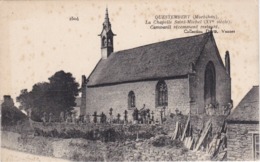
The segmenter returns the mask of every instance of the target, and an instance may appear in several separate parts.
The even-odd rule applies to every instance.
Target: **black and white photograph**
[[[42,1],[0,1],[0,68],[1,146],[1,161],[5,162],[104,161],[259,161],[259,8],[259,2],[255,0],[214,0],[210,1],[206,0],[162,0],[98,1],[66,0]]]

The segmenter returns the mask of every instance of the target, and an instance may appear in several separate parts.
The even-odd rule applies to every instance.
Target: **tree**
[[[12,96],[4,96],[4,101],[1,105],[1,114],[2,112],[1,122],[2,126],[8,126],[17,124],[17,122],[26,120],[27,119],[26,115],[21,112],[20,110],[15,107],[13,100],[11,97]]]
[[[21,103],[20,104],[19,109],[21,110],[25,110],[27,113],[29,109],[32,108],[33,103],[32,94],[31,96],[32,92],[28,92],[28,90],[26,89],[22,89],[20,93],[22,93],[16,98],[17,102]]]
[[[51,105],[54,107],[50,107],[54,115],[59,115],[61,111],[66,111],[71,112],[72,109],[73,111],[73,107],[76,106],[75,99],[76,101],[76,96],[78,96],[79,90],[79,85],[75,80],[71,73],[66,73],[63,71],[59,71],[49,78],[50,84],[48,96],[50,97]]]
[[[50,89],[50,83],[46,82],[42,82],[34,85],[31,92],[29,93],[29,97],[31,101],[32,99],[31,112],[31,116],[33,120],[40,121],[43,116],[44,112],[48,114],[52,112],[53,111],[55,111],[54,104],[52,101],[52,97],[51,99],[49,93]],[[53,109],[53,110],[50,109],[54,108]]]
[[[69,112],[69,114],[75,105],[76,107],[75,99],[79,92],[79,84],[75,80],[71,73],[66,73],[63,71],[59,71],[49,78],[49,82],[44,82],[35,84],[30,92],[26,90],[22,90],[20,95],[17,97],[17,101],[21,104],[20,108],[25,110],[32,109],[32,119],[39,121],[43,115],[44,112],[48,114],[52,113],[54,118],[54,119],[58,119],[61,112]]]

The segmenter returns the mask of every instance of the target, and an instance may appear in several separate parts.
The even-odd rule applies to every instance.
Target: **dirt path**
[[[4,148],[1,148],[1,162],[71,162],[68,160],[60,159],[51,157],[47,157],[43,156],[35,155],[27,153],[16,151]]]

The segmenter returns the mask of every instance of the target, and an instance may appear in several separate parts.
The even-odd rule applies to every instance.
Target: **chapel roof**
[[[240,102],[231,114],[227,119],[229,121],[238,121],[236,122],[243,121],[252,122],[258,121],[259,123],[259,86],[253,86],[250,90]]]
[[[100,59],[100,60],[88,78],[88,82],[87,86],[95,86],[128,82],[140,81],[182,76],[187,75],[190,70],[190,64],[193,63],[195,64],[203,49],[210,37],[214,39],[212,32],[208,32],[202,34],[193,36],[174,39],[146,45],[130,49],[114,52],[106,59]]]

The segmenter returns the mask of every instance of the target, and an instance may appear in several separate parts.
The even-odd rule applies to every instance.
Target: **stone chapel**
[[[88,78],[82,75],[82,97],[81,114],[92,114],[96,111],[99,115],[103,111],[106,115],[112,107],[114,115],[120,113],[123,117],[123,113],[126,109],[130,114],[135,108],[140,109],[144,107],[152,111],[159,116],[159,112],[163,110],[165,114],[180,112],[185,115],[189,114],[202,114],[206,112],[205,107],[210,104],[220,115],[223,111],[223,108],[232,102],[231,97],[230,57],[228,51],[226,52],[224,64],[221,58],[212,32],[203,33],[203,34],[180,38],[173,39],[141,46],[135,48],[119,51],[114,51],[114,36],[108,14],[108,10],[106,10],[105,18],[100,36],[101,50],[101,58],[91,73]]]

